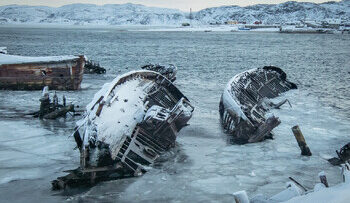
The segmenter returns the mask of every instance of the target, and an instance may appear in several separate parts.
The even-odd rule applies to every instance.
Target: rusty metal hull
[[[76,90],[80,89],[80,85],[82,81],[83,75],[83,70],[85,62],[84,56],[80,56],[75,59],[69,60],[56,61],[40,62],[24,63],[20,64],[6,64],[0,65],[0,89],[21,90],[41,90],[45,86],[49,86],[50,89],[55,90]]]

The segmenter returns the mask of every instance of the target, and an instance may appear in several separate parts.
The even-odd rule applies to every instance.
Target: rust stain
[[[0,65],[0,89],[23,90],[39,90],[46,86],[53,90],[79,90],[82,81],[84,69],[85,59],[83,55],[78,58],[71,60],[52,62],[29,63],[21,64],[8,64]]]

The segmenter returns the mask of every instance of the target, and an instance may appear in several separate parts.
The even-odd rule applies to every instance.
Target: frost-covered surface
[[[101,6],[90,4],[75,4],[67,5],[57,8],[41,6],[33,6],[11,5],[0,7],[0,24],[45,23],[84,25],[90,24],[99,25],[180,25],[185,22],[191,22],[191,24],[197,24],[222,23],[233,20],[251,23],[262,20],[265,23],[276,23],[293,22],[310,19],[313,20],[339,19],[350,20],[350,0],[344,0],[339,2],[331,2],[319,4],[292,1],[279,4],[262,4],[244,7],[234,6],[227,6],[208,8],[193,13],[193,19],[189,20],[189,13],[173,9],[148,7],[136,4],[109,4]]]
[[[156,105],[154,105],[150,107],[147,111],[144,117],[144,120],[148,120],[150,118],[154,118],[160,120],[160,118],[156,116],[160,114],[164,116],[161,119],[162,121],[167,119],[169,116],[169,112],[168,110],[163,108],[163,107]]]
[[[292,203],[301,203],[299,202],[308,203],[315,203],[313,202],[326,203],[330,202],[337,203],[345,203],[349,202],[350,198],[350,171],[346,169],[343,169],[343,176],[344,182],[339,184],[332,187],[327,188],[321,184],[316,184],[314,190],[314,192],[309,193],[305,195],[293,198],[285,202]],[[324,171],[319,174],[324,175]]]
[[[142,5],[132,4],[108,4],[101,6],[90,4],[70,4],[57,8],[45,7],[12,5],[0,7],[0,23],[47,23],[70,24],[75,24],[79,25],[88,24],[111,25],[147,25],[151,24],[154,25],[177,24],[185,20],[185,13],[178,10],[172,9],[148,7]]]
[[[104,106],[104,107],[99,117],[96,117],[95,122],[97,128],[98,136],[98,140],[110,144],[111,148],[111,153],[116,151],[114,147],[120,147],[116,144],[120,141],[120,136],[127,135],[131,135],[138,122],[141,122],[145,113],[144,105],[143,101],[146,95],[142,88],[138,87],[138,86],[142,80],[140,79],[136,79],[126,82],[126,84],[121,85],[115,89],[116,100],[109,106]],[[115,158],[116,154],[112,154],[112,158]]]
[[[275,195],[268,199],[268,202],[281,202],[286,201],[294,197],[298,196],[303,195],[305,191],[300,187],[296,185],[296,184],[292,182],[288,182],[287,184],[287,188],[279,193]]]
[[[339,2],[331,2],[319,4],[311,3],[290,1],[288,2],[274,5],[262,4],[245,7],[233,6],[228,6],[209,8],[200,11],[195,15],[195,19],[203,23],[217,23],[215,22],[223,23],[230,20],[244,21],[248,23],[252,23],[256,21],[261,21],[264,23],[278,23],[293,22],[310,19],[315,20],[325,20],[329,18],[336,19],[350,19],[350,0],[344,0]]]
[[[104,85],[95,95],[93,100],[87,106],[87,114],[85,118],[77,122],[77,125],[81,127],[84,126],[84,133],[82,139],[86,146],[89,140],[91,139],[109,144],[113,160],[116,156],[115,152],[117,152],[118,144],[123,136],[130,136],[137,124],[143,120],[145,113],[144,101],[147,95],[144,88],[147,87],[147,84],[140,85],[145,82],[143,79],[137,77],[116,86],[116,83],[122,78],[135,72],[133,71],[117,77],[111,82]],[[95,116],[99,108],[99,103],[104,103],[102,110],[99,116]],[[102,97],[104,98],[99,102],[97,101]]]
[[[17,64],[34,63],[49,62],[53,62],[78,59],[80,58],[77,56],[70,55],[62,56],[51,56],[35,57],[23,56],[13,55],[1,54],[0,52],[0,65],[7,64]]]
[[[230,109],[232,110],[240,117],[245,120],[247,120],[247,118],[243,111],[242,110],[242,106],[245,104],[241,104],[236,96],[234,91],[232,89],[233,86],[238,85],[240,85],[236,83],[238,83],[240,79],[244,79],[246,76],[247,75],[253,72],[258,70],[257,68],[253,68],[253,69],[248,70],[240,73],[231,78],[229,82],[227,84],[225,88],[222,96],[222,100],[225,107],[229,107],[226,109]]]
[[[228,107],[227,110],[231,109],[232,110],[240,117],[245,120],[247,120],[247,118],[245,114],[244,113],[241,108],[242,106],[239,102],[235,95],[232,91],[232,83],[229,83],[226,88],[225,88],[222,96],[222,100],[225,107]]]
[[[62,91],[59,95],[65,94],[68,102],[85,106],[104,83],[112,81],[116,76],[148,62],[173,63],[179,66],[177,85],[189,98],[196,109],[187,127],[180,131],[173,157],[159,167],[155,167],[142,177],[105,182],[77,194],[65,196],[57,195],[50,190],[50,181],[60,176],[67,175],[61,171],[76,168],[79,164],[79,154],[73,137],[67,137],[72,133],[74,126],[70,120],[44,121],[23,117],[21,113],[31,111],[39,108],[38,100],[41,96],[41,91],[0,91],[0,127],[0,194],[1,198],[14,202],[62,202],[67,201],[106,202],[134,202],[138,201],[155,202],[233,202],[233,192],[245,190],[250,198],[260,193],[270,197],[282,191],[290,175],[306,187],[312,189],[316,183],[320,183],[317,173],[324,170],[331,187],[342,182],[339,169],[330,165],[326,159],[336,156],[335,150],[349,142],[350,127],[349,123],[350,89],[349,59],[350,35],[283,35],[275,33],[261,35],[250,32],[231,33],[215,32],[176,33],[154,32],[120,32],[110,29],[45,29],[1,28],[2,46],[7,46],[11,53],[22,55],[35,51],[36,56],[72,53],[80,48],[76,44],[83,44],[85,54],[93,57],[108,69],[108,74],[101,76],[88,75],[83,79],[81,91]],[[287,104],[272,112],[283,121],[274,131],[276,139],[242,146],[227,144],[226,140],[227,136],[222,132],[219,120],[218,105],[221,94],[227,83],[234,75],[253,67],[261,67],[265,65],[276,65],[282,68],[291,80],[300,84],[300,89],[293,91],[278,99],[290,98],[292,109]],[[312,152],[313,157],[302,157],[297,143],[290,128],[298,123]]]

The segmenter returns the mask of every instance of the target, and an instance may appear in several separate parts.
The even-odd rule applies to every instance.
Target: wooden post
[[[236,203],[248,203],[250,202],[248,197],[246,191],[242,190],[244,191],[240,191],[233,193],[234,198],[235,202]]]
[[[348,183],[350,179],[350,165],[348,163],[344,163],[346,164],[342,166],[342,173],[341,171],[343,182],[347,182]]]
[[[301,155],[307,156],[311,156],[312,154],[309,148],[306,143],[305,139],[298,125],[297,125],[293,127],[292,126],[292,130],[295,137],[301,150]]]
[[[323,171],[318,174],[318,175],[322,184],[324,185],[328,188],[329,187],[325,172]]]

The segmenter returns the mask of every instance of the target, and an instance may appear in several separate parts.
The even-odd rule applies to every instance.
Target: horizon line
[[[1,4],[1,1],[0,3],[0,7],[9,6],[20,6],[37,7],[41,7],[39,6],[53,8],[58,8],[71,5],[92,5],[97,6],[118,5],[128,5],[126,4],[137,5],[142,6],[150,8],[159,8],[177,10],[184,12],[190,12],[189,9],[187,11],[183,9],[178,8],[166,7],[156,6],[144,5],[146,4],[128,2],[126,3],[108,3],[104,4],[86,3],[72,3],[59,5],[55,6],[53,5],[33,4]],[[277,3],[261,3],[253,4],[242,6],[235,4],[230,4],[214,6],[203,8],[198,10],[194,10],[191,8],[193,12],[197,12],[205,9],[212,8],[217,8],[221,7],[234,6],[243,8],[251,6],[260,5],[277,5],[286,3],[291,2],[301,3],[322,4],[330,2],[340,2],[345,0],[337,0],[333,1],[331,0],[327,0],[323,2],[318,3],[314,2],[304,1],[288,0],[288,1]]]

